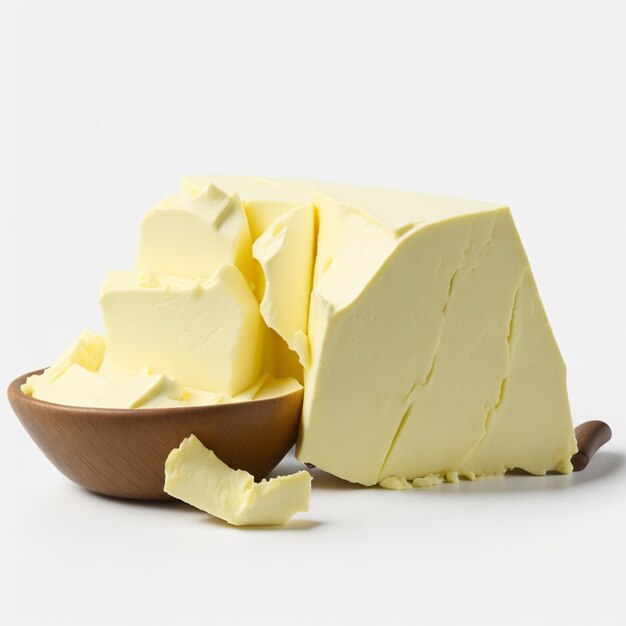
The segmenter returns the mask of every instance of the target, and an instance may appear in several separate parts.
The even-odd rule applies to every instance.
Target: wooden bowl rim
[[[29,376],[41,374],[46,368],[42,368],[24,374],[14,379],[9,385],[7,391],[8,396],[17,400],[24,401],[37,405],[46,406],[60,410],[78,417],[84,417],[90,419],[94,417],[115,419],[132,417],[135,419],[139,417],[146,419],[161,417],[170,414],[190,417],[196,415],[216,414],[223,413],[225,408],[230,412],[249,405],[260,407],[273,405],[277,400],[299,396],[305,392],[303,388],[290,393],[259,400],[255,400],[209,405],[185,406],[181,407],[141,408],[130,409],[98,407],[78,406],[55,403],[35,398],[23,392],[21,387]]]

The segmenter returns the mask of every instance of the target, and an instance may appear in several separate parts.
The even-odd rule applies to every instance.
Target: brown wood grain
[[[20,388],[30,374],[42,373],[38,370],[19,377],[8,387],[8,397],[12,408],[31,437],[52,463],[69,479],[93,492],[123,498],[158,500],[170,497],[163,492],[165,459],[171,450],[179,445],[184,438],[193,433],[222,460],[232,468],[247,470],[259,480],[267,475],[280,461],[296,441],[303,396],[303,390],[275,398],[248,402],[209,406],[150,409],[94,409],[55,404],[35,399],[23,393]]]
[[[578,446],[578,452],[574,454],[571,460],[574,471],[581,471],[586,467],[597,450],[611,439],[612,432],[608,424],[599,420],[593,420],[582,423],[575,428],[575,434]]]

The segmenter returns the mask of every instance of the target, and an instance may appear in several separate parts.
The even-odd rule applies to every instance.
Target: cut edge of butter
[[[277,477],[255,483],[252,475],[243,470],[234,470],[218,458],[213,451],[206,448],[194,434],[183,440],[179,446],[171,451],[166,460],[164,492],[232,525],[239,526],[266,526],[285,525],[297,512],[306,512],[309,508],[312,476],[305,470],[290,475]]]

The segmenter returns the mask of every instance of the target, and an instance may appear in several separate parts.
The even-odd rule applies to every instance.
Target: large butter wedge
[[[308,329],[312,362],[305,374],[305,397],[297,456],[345,479],[364,484],[394,484],[429,476],[474,476],[499,474],[515,466],[536,474],[571,471],[570,458],[576,448],[568,402],[565,367],[545,314],[525,254],[508,209],[497,205],[414,194],[325,184],[281,181],[286,186],[312,192],[319,211],[319,235]]]
[[[106,330],[107,348],[102,368],[105,372],[137,373],[146,367],[151,373],[167,373],[185,386],[234,395],[252,385],[259,377],[263,333],[258,304],[241,272],[232,265],[222,265],[211,279],[197,281],[136,271],[113,271],[108,274],[101,290],[101,304]]]
[[[252,475],[242,470],[233,470],[220,460],[212,451],[205,448],[195,435],[191,435],[168,455],[165,465],[165,478],[164,491],[169,494],[233,525],[281,525],[286,523],[298,512],[308,512],[311,487],[311,475],[305,471],[256,483]]]
[[[229,194],[210,183],[193,191],[193,195],[171,194],[147,212],[141,225],[136,268],[190,279],[211,277],[224,262],[237,266],[247,278],[252,279],[251,243],[248,225],[237,195]]]

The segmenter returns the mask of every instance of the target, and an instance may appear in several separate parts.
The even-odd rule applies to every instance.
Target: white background
[[[601,417],[613,425],[614,439],[585,472],[569,477],[519,477],[406,492],[360,489],[316,473],[311,510],[283,530],[236,530],[184,506],[134,504],[92,496],[71,484],[51,466],[26,435],[3,398],[0,417],[2,492],[0,507],[0,624],[136,624],[185,623],[238,624],[626,624],[625,582],[626,476],[625,252],[626,113],[624,16],[621,2],[239,2],[3,1],[0,6],[0,124],[1,384],[24,372],[48,364],[85,325],[101,329],[97,291],[107,269],[132,267],[141,215],[164,194],[176,189],[180,174],[218,172],[336,180],[506,202],[511,205],[566,361],[575,422]]]

